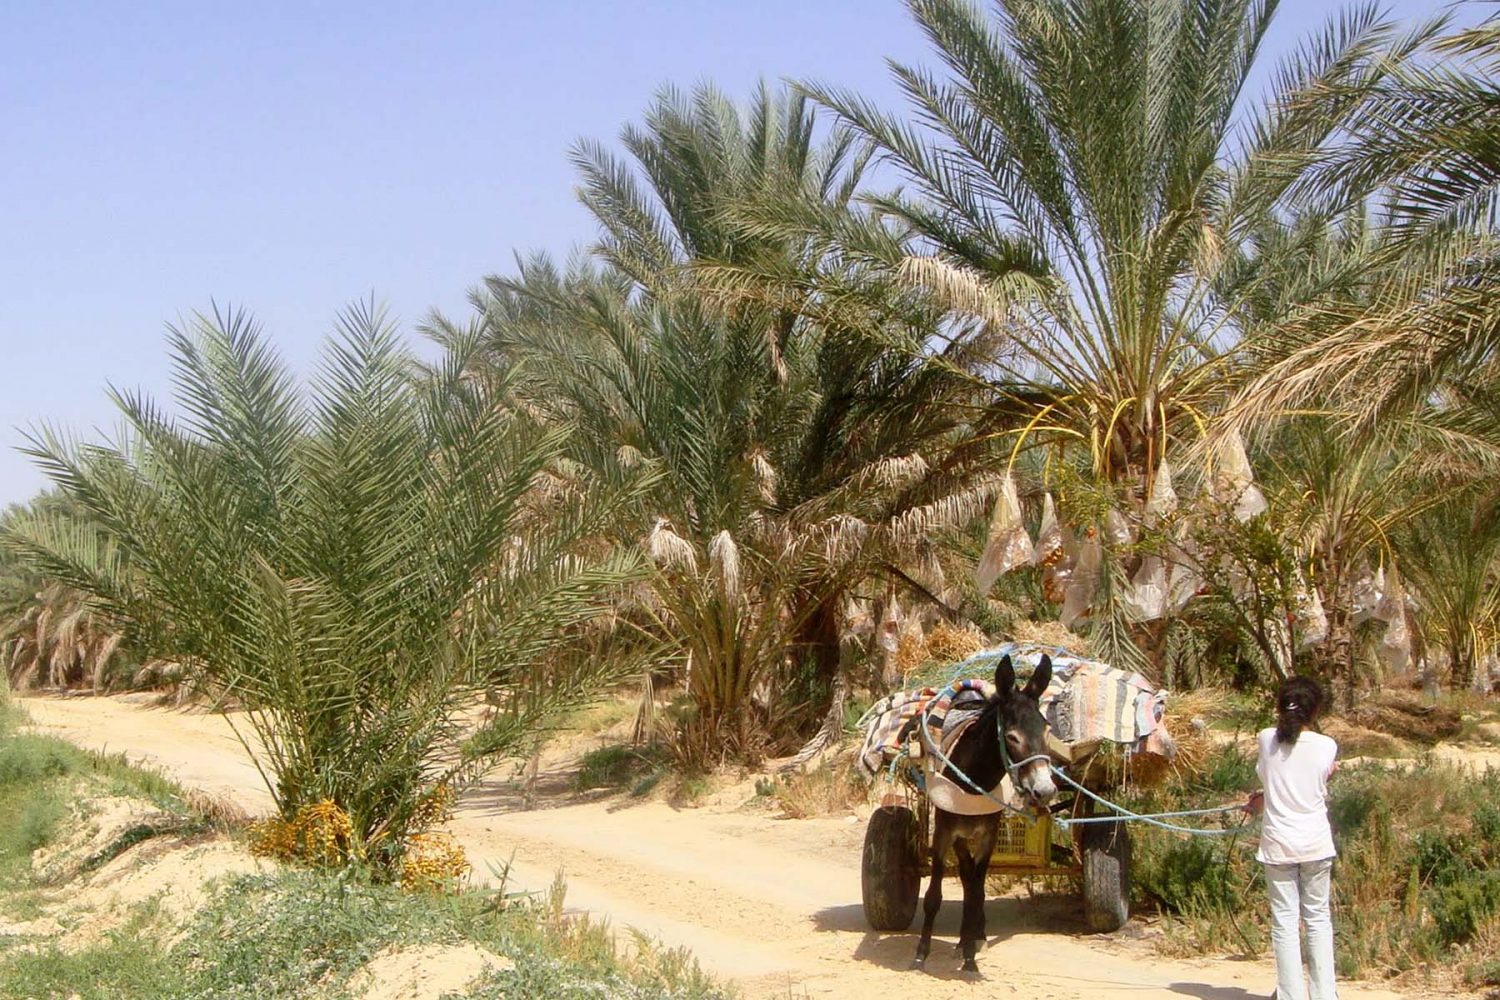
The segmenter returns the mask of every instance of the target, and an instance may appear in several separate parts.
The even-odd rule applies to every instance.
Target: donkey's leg
[[[971,894],[976,898],[973,941],[981,945],[987,940],[986,886],[987,872],[997,843],[1000,818],[997,816],[975,839],[974,887]],[[966,899],[971,892],[966,885]]]
[[[955,840],[954,847],[963,894],[960,936],[955,950],[963,954],[966,959],[972,959],[975,952],[975,942],[983,935],[978,925],[983,921],[983,889],[981,884],[976,894],[975,879],[976,859],[972,856],[967,838]],[[978,902],[977,913],[975,902],[977,898]],[[970,963],[966,961],[966,970]]]
[[[944,875],[944,861],[952,836],[952,824],[946,814],[939,810],[936,814],[931,852],[931,870],[929,886],[924,899],[924,921],[916,955],[911,965],[911,969],[922,969],[930,952],[933,926],[942,902],[942,882]]]

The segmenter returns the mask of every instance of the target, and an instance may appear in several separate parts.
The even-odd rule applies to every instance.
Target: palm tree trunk
[[[1356,682],[1354,663],[1354,647],[1350,612],[1341,592],[1337,596],[1330,594],[1326,609],[1328,624],[1327,638],[1313,650],[1313,658],[1318,674],[1326,678],[1337,687],[1337,682],[1342,681],[1343,704],[1346,710],[1352,710],[1355,702]]]
[[[836,593],[824,597],[802,620],[798,627],[795,641],[799,664],[805,668],[810,665],[820,681],[826,682],[830,695],[836,685],[841,662],[841,595]]]
[[[1450,630],[1450,634],[1453,638],[1448,645],[1450,660],[1450,689],[1456,692],[1467,690],[1474,683],[1475,659],[1472,636],[1466,622],[1462,628]]]

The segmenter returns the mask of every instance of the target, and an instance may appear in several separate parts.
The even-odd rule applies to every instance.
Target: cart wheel
[[[1122,822],[1090,824],[1083,827],[1081,842],[1082,864],[1082,883],[1086,922],[1093,931],[1111,932],[1123,926],[1129,918],[1130,869],[1130,841],[1126,824]]]
[[[906,806],[882,806],[872,814],[867,827],[862,856],[862,897],[864,913],[870,928],[880,931],[900,931],[909,928],[916,911],[920,878],[917,816]]]

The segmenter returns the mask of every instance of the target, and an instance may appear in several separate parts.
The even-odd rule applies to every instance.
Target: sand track
[[[932,1000],[1016,995],[1031,998],[1202,998],[1206,1000],[1249,1000],[1270,995],[1275,979],[1267,961],[1169,961],[1153,955],[1145,944],[1125,937],[1087,936],[1071,900],[999,898],[988,901],[989,944],[980,956],[983,983],[960,978],[952,946],[958,925],[957,883],[949,885],[928,974],[906,971],[916,934],[879,934],[866,930],[859,905],[858,856],[863,827],[843,820],[775,820],[762,814],[714,808],[676,809],[664,804],[600,800],[523,810],[514,795],[498,780],[476,789],[461,802],[452,828],[481,874],[510,863],[512,886],[542,891],[560,868],[567,875],[569,905],[692,950],[707,969],[739,981],[746,999],[811,997],[841,1000]],[[186,784],[231,797],[251,811],[266,811],[270,797],[222,716],[153,708],[130,698],[30,698],[24,705],[39,729],[165,770]],[[1374,1000],[1404,995],[1366,984],[1341,984],[1345,1000]]]

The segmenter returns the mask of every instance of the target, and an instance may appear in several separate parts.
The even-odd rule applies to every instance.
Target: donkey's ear
[[[997,666],[994,680],[995,686],[995,693],[1002,696],[1006,695],[1015,690],[1015,675],[1011,656],[1007,653]]]
[[[1044,653],[1041,658],[1038,666],[1026,686],[1023,693],[1034,700],[1039,700],[1046,690],[1050,682],[1053,669],[1052,661],[1048,655]]]

